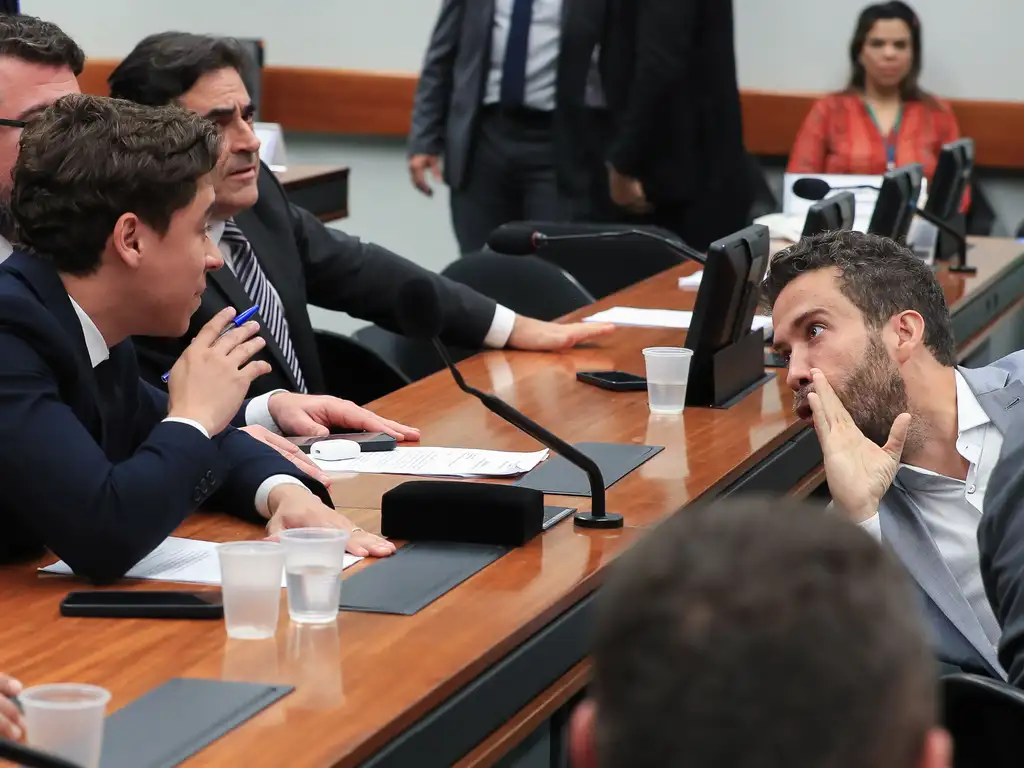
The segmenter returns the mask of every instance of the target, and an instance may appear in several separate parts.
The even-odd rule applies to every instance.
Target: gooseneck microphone
[[[489,410],[584,471],[589,479],[592,503],[590,512],[577,512],[573,518],[579,527],[608,529],[621,527],[625,524],[622,515],[607,512],[605,508],[605,485],[601,470],[592,458],[547,430],[539,424],[496,396],[479,390],[467,384],[450,357],[439,337],[443,324],[440,300],[435,287],[429,279],[421,278],[412,281],[402,288],[399,297],[399,321],[405,335],[432,343],[460,389],[476,398]]]
[[[793,192],[796,196],[806,200],[817,201],[823,200],[833,191],[871,190],[879,191],[880,187],[871,185],[832,186],[822,179],[806,177],[796,180],[793,185]]]
[[[488,239],[487,244],[493,250],[507,255],[518,256],[532,255],[552,244],[576,241],[610,240],[640,237],[658,242],[684,258],[703,265],[706,261],[705,255],[684,243],[654,232],[639,229],[617,230],[601,232],[554,235],[547,235],[527,226],[519,224],[509,224],[496,229]]]

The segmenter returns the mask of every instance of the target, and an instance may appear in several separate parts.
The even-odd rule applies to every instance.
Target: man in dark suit
[[[713,240],[745,227],[753,195],[747,170],[735,61],[732,0],[609,0],[602,46],[601,75],[614,123],[612,144],[607,154],[610,193],[613,203],[636,216],[636,221],[660,225],[675,232],[694,248],[705,249]]]
[[[494,229],[512,220],[568,221],[598,216],[590,203],[594,181],[605,178],[601,161],[607,117],[597,62],[604,0],[445,0],[428,47],[417,90],[409,140],[410,170],[414,186],[427,195],[433,192],[426,176],[443,177],[449,188],[453,224],[462,253],[478,252]]]
[[[214,197],[212,174],[219,157],[220,140],[213,125],[179,106],[156,109],[76,93],[59,99],[23,128],[10,205],[22,246],[0,268],[0,467],[5,491],[0,506],[5,526],[0,558],[28,556],[48,547],[80,575],[98,581],[116,580],[158,545],[197,507],[206,503],[242,517],[266,522],[270,534],[288,527],[329,526],[357,531],[350,549],[358,554],[390,555],[393,545],[356,529],[334,509],[326,489],[269,449],[230,425],[245,423],[251,403],[240,409],[251,381],[269,370],[269,364],[251,358],[265,345],[254,322],[226,332],[235,311],[227,308],[202,328],[170,370],[170,396],[140,381],[131,335],[180,336],[199,304],[207,272],[222,263],[207,234]],[[280,426],[317,418],[318,398],[285,393],[269,398],[264,406]]]
[[[252,129],[254,107],[240,75],[246,64],[245,54],[235,43],[219,38],[172,32],[146,37],[120,64],[108,79],[112,95],[152,106],[176,102],[213,120],[219,127],[224,143],[211,235],[224,256],[228,268],[215,273],[188,334],[180,341],[137,339],[144,376],[153,381],[182,350],[198,326],[225,304],[259,303],[272,375],[259,379],[250,394],[277,388],[314,392],[323,392],[323,379],[306,303],[346,312],[397,331],[400,289],[412,280],[426,277],[436,284],[445,311],[445,339],[461,347],[508,346],[525,349],[560,349],[613,330],[608,325],[544,323],[519,316],[472,290],[438,276],[381,248],[328,228],[308,212],[289,203],[282,187],[258,159],[259,141]]]

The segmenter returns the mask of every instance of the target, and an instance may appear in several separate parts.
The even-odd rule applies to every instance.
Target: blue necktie
[[[503,65],[500,95],[501,104],[508,106],[522,106],[525,98],[526,72],[529,42],[529,36],[532,19],[533,0],[513,0],[513,6],[510,26]]]

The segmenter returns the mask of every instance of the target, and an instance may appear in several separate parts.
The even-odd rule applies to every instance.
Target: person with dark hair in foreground
[[[772,257],[763,286],[765,303],[772,309],[775,347],[788,361],[787,382],[794,391],[797,415],[814,425],[822,448],[829,490],[838,509],[892,547],[919,586],[938,659],[966,670],[1005,678],[996,650],[1002,631],[982,585],[977,538],[991,476],[1003,442],[1020,416],[1024,384],[1024,353],[1017,352],[979,369],[956,367],[956,352],[950,316],[942,289],[930,267],[890,239],[852,232],[832,232],[806,239]]]
[[[272,373],[256,382],[252,395],[278,388],[296,391],[323,392],[325,386],[306,304],[344,312],[401,333],[398,317],[401,289],[412,280],[427,278],[435,284],[442,302],[445,322],[444,338],[450,343],[475,349],[483,346],[541,350],[563,349],[612,331],[614,326],[588,323],[554,324],[521,317],[471,289],[434,274],[378,246],[328,228],[312,214],[290,203],[282,186],[258,158],[260,143],[252,127],[254,108],[241,76],[247,58],[236,42],[219,38],[171,31],[144,38],[107,78],[113,96],[155,106],[175,102],[214,121],[223,138],[222,178],[216,182],[216,199],[211,236],[223,255],[228,268],[214,274],[187,335],[180,340],[137,338],[143,375],[159,387],[159,376],[178,355],[202,324],[228,303],[260,299],[267,350],[258,358],[271,363]]]
[[[250,405],[242,402],[252,380],[268,371],[269,364],[251,358],[264,346],[253,321],[222,335],[236,312],[230,306],[204,325],[170,370],[168,395],[140,381],[131,335],[177,336],[184,332],[204,290],[206,273],[222,264],[207,235],[214,202],[213,174],[220,154],[220,138],[212,123],[181,107],[150,108],[116,100],[75,94],[62,97],[38,114],[22,132],[10,205],[22,244],[0,268],[0,472],[5,490],[0,505],[5,528],[0,559],[38,555],[47,547],[80,575],[101,583],[119,578],[167,537],[202,503],[266,525],[271,535],[290,527],[325,526],[355,531],[349,546],[355,554],[389,555],[394,545],[360,530],[335,511],[327,490],[273,451],[230,426],[245,423]],[[310,409],[309,398],[290,394],[268,405],[271,414]]]
[[[592,697],[575,711],[569,733],[573,768],[894,768],[947,768],[951,763],[951,742],[937,722],[937,681],[910,586],[898,563],[867,535],[840,518],[790,501],[746,499],[681,510],[621,557],[599,596],[594,645]]]

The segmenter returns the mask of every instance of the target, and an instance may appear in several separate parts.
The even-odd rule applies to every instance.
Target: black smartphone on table
[[[647,385],[645,377],[622,371],[590,371],[577,373],[577,379],[582,382],[605,389],[618,392],[635,391],[646,391]]]
[[[306,437],[288,438],[305,453],[310,453],[311,446],[317,442],[335,440],[347,440],[359,443],[362,452],[369,452],[393,450],[397,445],[397,439],[392,436],[382,432],[356,432],[352,433],[344,433],[318,437]]]
[[[213,591],[120,590],[98,590],[94,591],[74,591],[67,594],[61,603],[60,609],[63,616],[72,617],[197,619],[218,619],[223,617],[222,593],[218,590]]]

